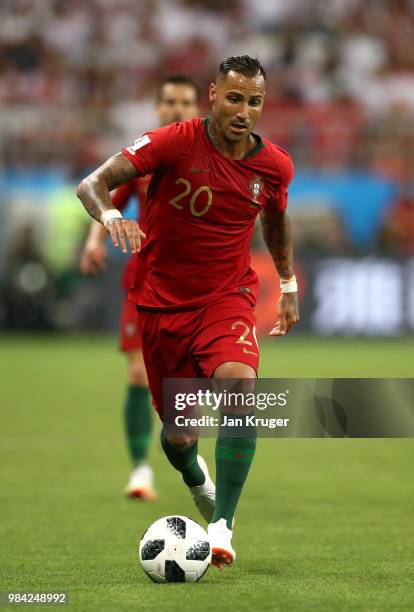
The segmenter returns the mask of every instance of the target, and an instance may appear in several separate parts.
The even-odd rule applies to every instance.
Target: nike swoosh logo
[[[192,168],[191,166],[191,172],[194,173],[201,173],[210,172],[210,169],[198,169],[193,166]]]

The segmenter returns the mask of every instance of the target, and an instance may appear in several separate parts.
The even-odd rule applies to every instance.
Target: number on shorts
[[[251,331],[250,327],[242,321],[237,321],[231,325],[231,329],[234,330],[238,327],[242,326],[245,330],[243,332],[235,343],[245,345],[243,348],[243,353],[248,354],[257,355],[258,353],[250,350],[245,346],[253,347],[253,342],[246,339],[249,335]],[[256,329],[257,328],[253,327],[253,336],[258,349],[258,344],[257,340]]]

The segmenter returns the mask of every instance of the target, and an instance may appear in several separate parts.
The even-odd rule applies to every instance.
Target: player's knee
[[[145,368],[138,367],[134,366],[135,367],[130,367],[129,372],[129,385],[148,387],[148,382],[145,370]]]
[[[246,364],[239,362],[226,362],[217,367],[214,373],[214,378],[230,379],[235,378],[245,379],[246,378],[257,378],[257,375],[254,369],[250,366]]]
[[[130,357],[129,361],[128,372],[129,385],[148,387],[148,381],[145,367],[143,359],[135,357]]]
[[[197,438],[183,435],[179,436],[173,435],[169,436],[168,433],[166,436],[168,441],[175,450],[179,451],[183,451],[190,447],[196,442]]]

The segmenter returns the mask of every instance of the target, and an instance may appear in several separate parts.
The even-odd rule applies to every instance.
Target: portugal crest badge
[[[249,184],[249,188],[250,192],[252,195],[252,202],[255,204],[260,204],[258,198],[262,192],[263,190],[264,185],[264,181],[262,177],[257,175],[255,175],[250,179]]]

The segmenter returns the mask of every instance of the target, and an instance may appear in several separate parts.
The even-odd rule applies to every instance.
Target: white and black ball
[[[201,579],[207,570],[211,561],[211,549],[207,533],[199,523],[184,516],[167,516],[157,520],[144,533],[139,545],[139,558],[142,569],[152,580],[159,583],[168,582],[195,582]]]

